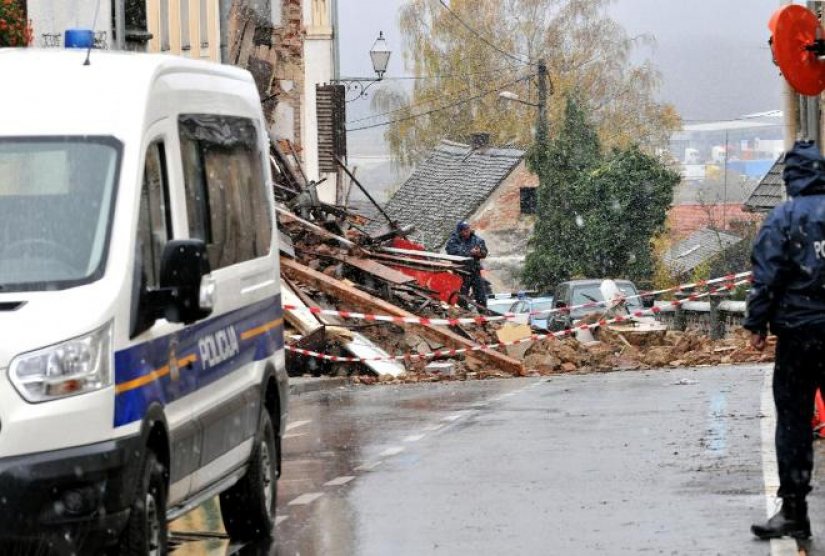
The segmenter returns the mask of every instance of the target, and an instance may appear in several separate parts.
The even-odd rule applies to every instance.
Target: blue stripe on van
[[[284,346],[283,329],[283,316],[280,295],[265,301],[197,323],[173,334],[135,345],[115,353],[115,378],[116,390],[114,424],[117,427],[141,420],[152,403],[168,404],[212,383],[249,363],[267,358]]]

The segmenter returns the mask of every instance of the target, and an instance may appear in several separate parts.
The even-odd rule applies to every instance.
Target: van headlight
[[[102,327],[86,335],[35,351],[19,355],[13,359],[9,368],[10,378],[15,387],[23,398],[30,402],[41,402],[94,391],[110,386],[112,382],[112,356],[111,349],[112,323],[110,322]]]

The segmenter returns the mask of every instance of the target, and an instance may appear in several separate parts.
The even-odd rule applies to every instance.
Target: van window
[[[147,288],[158,288],[159,281],[161,258],[164,246],[171,237],[171,216],[168,208],[168,191],[164,147],[163,142],[155,142],[148,149],[146,155],[142,188],[138,231],[141,244],[143,267]]]
[[[179,121],[190,237],[204,240],[207,245],[211,267],[215,269],[266,255],[270,249],[272,222],[263,178],[257,132],[251,120],[233,117],[202,115],[183,115]]]
[[[81,137],[45,137],[33,139],[0,138],[0,291],[48,290],[68,288],[93,281],[102,275],[107,253],[121,149],[121,145],[114,138],[85,136]]]

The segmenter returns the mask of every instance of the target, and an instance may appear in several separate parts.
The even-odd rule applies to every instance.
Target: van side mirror
[[[566,308],[567,306],[567,304],[563,301],[560,300],[555,302],[555,308],[559,309]]]
[[[193,239],[171,240],[165,246],[161,258],[160,281],[160,290],[168,292],[169,297],[163,314],[168,321],[189,324],[207,317],[212,313],[212,293],[208,293],[202,301],[201,294],[201,286],[203,278],[209,275],[211,271],[205,243],[201,240]]]
[[[641,297],[643,307],[647,309],[653,308],[655,303],[655,300],[653,296],[642,296],[642,299]]]

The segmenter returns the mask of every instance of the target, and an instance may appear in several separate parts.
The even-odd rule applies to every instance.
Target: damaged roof
[[[385,207],[387,214],[403,226],[413,225],[417,228],[414,237],[431,249],[436,249],[445,243],[458,221],[470,217],[507,177],[524,157],[525,151],[515,149],[488,147],[473,150],[469,145],[443,140],[416,168],[410,177],[393,196]],[[379,224],[371,232],[386,229],[385,224]]]
[[[786,200],[784,181],[782,175],[784,168],[784,157],[780,156],[765,176],[764,176],[744,203],[745,210],[753,212],[769,212]]]
[[[664,255],[663,260],[668,269],[673,272],[681,274],[690,272],[700,265],[734,245],[742,241],[742,238],[729,233],[708,228],[704,228],[695,232],[687,238],[673,245]]]

